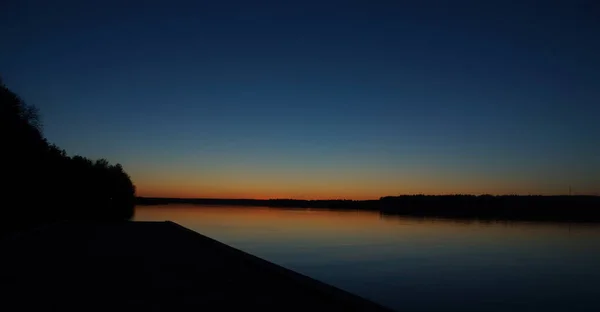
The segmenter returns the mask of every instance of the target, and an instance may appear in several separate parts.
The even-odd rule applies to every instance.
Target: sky
[[[122,164],[136,185],[139,196],[241,198],[364,199],[403,194],[568,194],[600,194],[600,4],[596,1],[324,1],[51,1],[5,0],[0,2],[0,75],[7,86],[41,111],[45,137],[71,154],[103,159]]]

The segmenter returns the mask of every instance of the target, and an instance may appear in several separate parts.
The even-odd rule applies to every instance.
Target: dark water
[[[170,205],[137,207],[135,220],[171,220],[224,243],[400,311],[600,311],[600,225],[536,223],[490,223],[471,221],[427,220],[402,217],[384,217],[374,212],[310,210],[243,207]]]

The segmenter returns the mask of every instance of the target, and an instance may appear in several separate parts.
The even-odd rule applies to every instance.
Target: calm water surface
[[[490,223],[471,221],[432,220],[382,216],[377,212],[312,210],[246,207],[178,205],[137,207],[135,220],[170,220],[227,244],[278,264],[359,295],[400,311],[600,311],[600,225],[536,223]]]

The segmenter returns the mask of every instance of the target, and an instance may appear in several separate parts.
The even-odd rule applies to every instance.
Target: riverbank
[[[251,206],[260,206],[282,208],[312,208],[338,210],[361,210],[378,211],[385,215],[401,215],[419,217],[459,218],[470,219],[518,221],[584,222],[600,222],[600,196],[529,196],[507,195],[496,196],[488,195],[405,195],[383,197],[377,200],[311,200],[277,199],[262,200],[248,199],[218,199],[200,198],[196,199],[180,198],[159,198],[137,197],[137,205],[194,204],[202,205]]]
[[[8,237],[1,241],[3,256],[0,260],[0,288],[4,298],[0,308],[7,311],[30,310],[55,310],[59,311],[92,310],[178,311],[203,310],[300,311],[390,311],[374,303],[228,246],[171,222],[120,222],[116,223],[62,223],[39,228]]]

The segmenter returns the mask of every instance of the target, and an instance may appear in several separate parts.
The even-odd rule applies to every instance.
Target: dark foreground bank
[[[78,223],[52,225],[4,238],[1,242],[3,256],[0,260],[0,289],[3,299],[0,305],[1,311],[33,311],[37,310],[68,311],[193,311],[220,310],[275,311],[389,311],[377,304],[230,247],[171,222]]]

